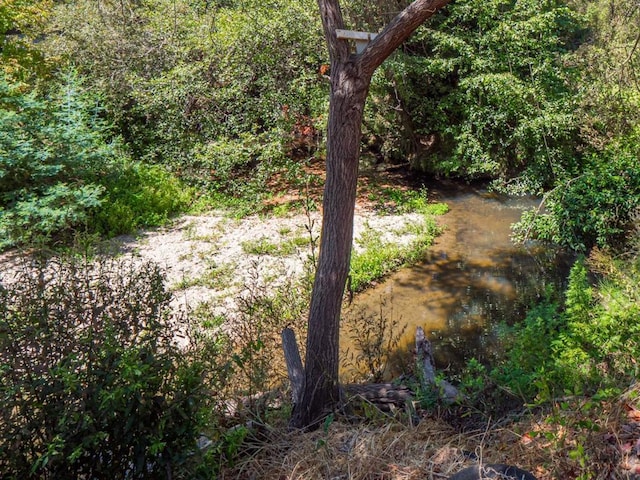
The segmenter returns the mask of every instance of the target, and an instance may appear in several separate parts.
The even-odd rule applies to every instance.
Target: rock
[[[479,480],[490,479],[513,480],[538,480],[532,474],[516,467],[503,464],[487,464],[483,465],[478,465],[466,468],[450,477],[449,480]]]

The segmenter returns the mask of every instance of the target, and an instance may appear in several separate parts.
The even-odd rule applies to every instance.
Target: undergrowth
[[[210,414],[220,408],[219,400],[210,393],[226,383],[226,374],[216,342],[197,341],[191,337],[189,324],[169,311],[170,295],[165,291],[162,273],[156,265],[120,261],[69,257],[43,260],[21,267],[14,278],[4,276],[0,285],[0,396],[4,399],[0,415],[0,468],[4,479],[96,478],[100,479],[199,478],[196,471],[205,460],[197,446],[197,440],[204,427],[216,428]]]
[[[1,459],[9,478],[78,478],[85,473],[95,478],[207,478],[213,474],[225,479],[257,467],[281,469],[292,458],[298,458],[299,478],[321,478],[330,471],[342,471],[339,445],[356,455],[349,445],[365,445],[371,437],[388,446],[388,453],[375,449],[363,454],[385,457],[407,472],[425,468],[409,462],[409,457],[385,456],[392,451],[386,431],[393,431],[393,438],[419,442],[435,458],[439,441],[416,438],[430,427],[451,440],[458,430],[473,432],[452,441],[463,448],[483,448],[485,457],[497,462],[510,461],[537,473],[538,478],[600,478],[601,472],[616,472],[622,452],[613,435],[630,420],[624,415],[639,408],[637,386],[630,386],[636,377],[639,261],[632,250],[618,257],[597,249],[573,266],[566,294],[549,293],[543,304],[532,310],[524,323],[505,332],[505,354],[503,362],[490,368],[472,360],[456,380],[464,399],[450,406],[419,391],[415,401],[385,414],[366,401],[358,419],[364,429],[350,425],[351,437],[342,426],[355,419],[336,413],[320,432],[298,437],[287,461],[269,447],[292,439],[285,426],[291,408],[286,370],[281,358],[280,333],[284,327],[293,327],[303,347],[314,257],[311,253],[307,273],[300,281],[285,278],[276,289],[261,284],[257,262],[235,316],[215,304],[203,305],[190,314],[189,324],[169,315],[161,272],[151,265],[133,266],[93,259],[51,261],[33,274],[23,273],[19,283],[2,282],[2,389],[14,407],[2,409]],[[384,380],[390,354],[397,348],[402,322],[383,306],[376,316],[362,313],[346,327],[356,339],[348,357],[369,380]],[[431,467],[440,472],[454,457],[442,457]],[[302,461],[305,445],[313,445],[313,459]],[[369,478],[363,462],[362,469],[349,478]],[[188,336],[177,346],[176,326]],[[323,466],[313,463],[325,453],[336,460],[325,459]],[[449,468],[460,468],[464,459],[456,458]],[[111,471],[117,458],[121,477]]]

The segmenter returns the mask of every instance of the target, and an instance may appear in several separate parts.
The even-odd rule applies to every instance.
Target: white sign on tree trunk
[[[356,47],[356,53],[360,54],[366,47],[370,41],[374,39],[377,35],[376,33],[355,31],[338,29],[336,31],[336,37],[339,39],[354,40]]]

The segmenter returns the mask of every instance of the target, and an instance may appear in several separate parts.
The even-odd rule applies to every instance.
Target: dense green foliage
[[[87,222],[89,211],[100,206],[103,189],[98,180],[111,169],[117,155],[116,146],[107,141],[107,127],[100,117],[96,105],[82,90],[75,75],[67,75],[60,89],[46,99],[38,98],[35,93],[23,93],[24,86],[0,79],[0,244],[0,248],[21,241],[31,241],[40,236],[49,237],[55,233]]]
[[[628,386],[638,374],[637,358],[640,354],[640,299],[637,287],[640,276],[640,264],[637,256],[627,263],[620,262],[598,252],[593,254],[588,263],[580,259],[572,268],[566,293],[563,299],[549,298],[546,302],[531,310],[523,323],[505,332],[507,360],[492,373],[495,380],[528,400],[536,398],[542,402],[564,394],[589,394],[615,392]],[[593,284],[589,277],[588,266],[600,272],[598,281]]]
[[[617,137],[632,135],[637,128],[640,120],[640,90],[637,83],[637,73],[640,66],[639,32],[637,27],[640,16],[637,3],[632,0],[617,0],[612,2],[584,0],[575,0],[570,3],[588,19],[588,35],[574,60],[581,73],[580,92],[581,137],[593,148],[599,151]]]
[[[162,225],[173,215],[186,209],[193,200],[195,193],[194,189],[187,186],[164,168],[156,165],[149,165],[138,162],[124,162],[101,181],[105,188],[102,204],[89,221],[88,229],[110,236],[133,232],[140,228]]]
[[[115,3],[99,5],[89,1],[74,2],[57,9],[53,28],[77,32],[72,36],[59,37],[48,44],[50,51],[63,52],[71,58],[95,89],[102,93],[109,113],[137,158],[170,166],[179,176],[210,190],[238,197],[265,196],[265,182],[289,161],[288,154],[301,142],[314,142],[315,124],[325,109],[327,90],[318,73],[322,55],[322,42],[314,2],[308,0],[268,2],[229,2],[220,6],[189,2],[158,2],[126,2],[126,9]]]
[[[6,76],[14,81],[27,81],[37,74],[41,75],[48,71],[50,63],[38,48],[33,45],[34,41],[42,31],[52,5],[51,0],[4,0],[0,5],[0,69]]]
[[[375,75],[365,117],[365,150],[381,159],[410,160],[413,166],[440,175],[493,178],[495,186],[513,192],[573,191],[565,196],[550,195],[544,215],[530,215],[524,227],[527,236],[556,241],[580,250],[614,241],[629,227],[629,211],[606,218],[613,201],[600,197],[582,232],[585,214],[570,208],[601,188],[609,198],[626,191],[619,206],[638,193],[633,180],[621,183],[616,179],[622,170],[635,177],[636,149],[612,145],[620,135],[629,137],[637,126],[640,96],[634,81],[638,58],[635,24],[639,13],[631,0],[619,0],[613,3],[580,1],[460,0],[450,5],[416,33]],[[95,4],[84,0],[61,4],[18,0],[5,4],[0,12],[2,32],[23,31],[27,36],[8,35],[2,54],[12,58],[13,65],[35,65],[56,57],[70,61],[79,69],[87,86],[100,96],[108,116],[136,160],[163,165],[182,178],[209,191],[218,202],[233,204],[264,199],[274,176],[285,174],[288,183],[303,180],[296,157],[312,155],[322,143],[320,134],[326,111],[328,65],[315,3],[310,0],[260,2],[232,1],[213,4],[163,1]],[[400,6],[393,1],[380,0],[371,4],[352,0],[342,2],[347,20],[352,27],[374,31],[380,29]],[[37,49],[27,41],[44,30],[48,33]],[[602,167],[615,157],[624,157],[615,168]],[[604,175],[608,180],[588,182]]]
[[[459,176],[500,178],[503,182],[519,175],[520,189],[535,190],[574,173],[578,165],[573,150],[576,141],[577,127],[573,114],[577,102],[569,83],[574,71],[563,63],[581,28],[580,18],[562,1],[497,1],[463,0],[455,2],[440,15],[419,30],[378,76],[374,92],[389,91],[398,100],[374,105],[387,119],[390,113],[398,118],[392,126],[403,128],[411,141],[412,150],[403,152],[413,156],[414,164],[427,171]],[[389,125],[384,123],[378,129],[382,139]],[[397,151],[401,144],[389,147]]]
[[[0,468],[4,478],[26,479],[89,478],[102,479],[179,478],[188,466],[187,461],[197,453],[196,441],[202,428],[203,413],[212,400],[208,392],[215,384],[210,374],[205,388],[205,361],[214,359],[213,350],[194,359],[191,346],[177,344],[176,329],[187,327],[169,312],[170,295],[165,291],[161,273],[156,265],[146,264],[137,266],[106,261],[71,260],[63,262],[48,262],[35,268],[23,268],[16,280],[0,284],[0,395],[4,404],[0,414]],[[222,370],[208,372],[222,376]]]
[[[526,214],[515,231],[520,238],[539,238],[581,251],[587,251],[595,245],[621,247],[627,233],[637,225],[637,212],[640,195],[640,164],[639,133],[640,90],[636,81],[640,65],[640,54],[637,25],[640,18],[640,11],[634,1],[621,0],[614,2],[574,2],[588,20],[587,40],[574,55],[574,64],[580,73],[577,96],[581,146],[574,146],[574,155],[583,157],[581,168],[570,177],[556,182],[554,188],[548,195],[546,209]]]
[[[322,159],[330,68],[314,0],[230,0],[211,2],[176,0],[70,1],[4,0],[0,7],[0,247],[67,240],[78,231],[110,236],[161,223],[200,200],[253,212],[261,201],[310,180],[304,169],[309,158]],[[640,203],[640,46],[637,26],[640,16],[637,0],[456,0],[424,26],[375,74],[365,113],[363,151],[373,161],[398,161],[431,175],[491,180],[494,188],[513,193],[533,192],[544,196],[541,207],[525,214],[515,230],[516,238],[551,242],[588,255],[573,267],[566,292],[549,292],[544,302],[532,308],[523,324],[505,329],[506,357],[489,372],[474,361],[463,384],[478,393],[491,381],[524,399],[545,401],[561,395],[607,393],[628,385],[638,375],[640,299],[637,228]],[[0,468],[7,478],[168,478],[212,476],[223,460],[233,458],[248,429],[223,430],[224,413],[212,410],[204,386],[226,397],[244,397],[263,421],[270,410],[255,394],[274,388],[285,374],[272,360],[279,352],[279,331],[304,317],[309,285],[286,285],[272,296],[255,284],[243,307],[236,337],[216,336],[225,317],[204,306],[200,311],[205,337],[217,347],[203,352],[177,346],[160,273],[148,264],[126,274],[99,261],[97,266],[49,264],[50,273],[22,274],[20,282],[0,287]],[[351,288],[355,290],[420,253],[424,245],[399,248],[371,230],[367,247],[353,255]],[[376,32],[407,2],[343,0],[348,27]],[[279,254],[299,247],[300,238],[281,248],[262,238],[243,244],[245,252]],[[193,469],[189,457],[200,460],[195,441],[205,420],[213,442],[200,466]],[[424,196],[414,191],[395,203],[425,213]],[[213,268],[208,282],[231,282],[232,271]],[[431,222],[414,226],[425,244],[437,230]],[[398,193],[390,188],[370,201],[388,203]],[[371,374],[382,364],[365,358]],[[368,326],[385,333],[383,319]],[[383,336],[364,336],[380,347]],[[232,372],[237,384],[222,385]]]
[[[636,25],[640,15],[635,2],[493,1],[462,0],[453,3],[415,34],[375,76],[365,124],[368,145],[377,155],[402,161],[408,158],[415,167],[440,175],[491,178],[493,187],[510,193],[550,191],[541,209],[527,213],[515,232],[520,240],[536,238],[585,252],[592,247],[619,244],[632,226],[640,194],[638,179],[640,168],[637,127],[640,96],[636,79],[640,58]],[[364,28],[378,28],[377,23],[369,21]],[[382,17],[382,7],[375,14]]]
[[[57,236],[75,231],[95,231],[111,235],[133,231],[136,227],[161,224],[171,214],[183,208],[190,200],[192,193],[162,169],[128,161],[122,146],[102,116],[102,110],[94,95],[89,94],[75,73],[68,73],[45,95],[22,84],[10,82],[4,76],[0,81],[0,248],[23,243],[48,242]]]
[[[630,226],[637,190],[634,139],[621,148],[620,136],[634,138],[640,95],[634,81],[638,58],[635,24],[639,13],[631,0],[613,2],[495,0],[459,0],[451,4],[422,28],[375,74],[364,120],[364,152],[377,159],[411,162],[412,167],[439,175],[492,179],[494,187],[511,192],[553,192],[546,201],[547,210],[529,214],[518,233],[524,238],[538,238],[585,250],[619,240]],[[107,117],[137,162],[158,164],[207,193],[217,203],[253,212],[256,203],[278,193],[273,185],[305,183],[300,158],[322,155],[322,129],[326,116],[329,67],[315,2],[308,0],[259,2],[243,1],[208,3],[156,0],[150,2],[100,3],[82,0],[54,5],[43,42],[37,45],[48,57],[73,62],[88,88],[100,96]],[[350,0],[342,2],[349,27],[378,31],[399,8],[397,2],[382,0],[373,3]],[[16,4],[3,10],[6,25],[42,26],[50,4],[29,2],[32,21],[16,15]],[[100,229],[118,233],[148,222],[126,220],[118,227],[114,208],[107,216],[101,215]],[[172,210],[184,209],[183,201]]]
[[[599,154],[593,154],[588,157],[583,173],[575,177],[546,194],[542,209],[526,212],[515,228],[515,234],[521,241],[531,236],[583,252],[595,246],[621,246],[637,218],[640,205],[640,176],[639,149],[635,143],[624,147],[614,145]]]

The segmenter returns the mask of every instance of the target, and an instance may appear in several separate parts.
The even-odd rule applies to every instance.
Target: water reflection
[[[568,267],[568,259],[560,253],[537,246],[517,247],[510,241],[510,225],[518,220],[522,211],[538,205],[535,198],[503,197],[489,194],[485,191],[468,189],[452,191],[436,190],[438,200],[449,204],[451,211],[441,218],[446,230],[437,240],[429,255],[423,263],[396,273],[383,283],[357,296],[352,307],[345,315],[363,311],[379,316],[381,300],[390,306],[387,314],[409,325],[402,341],[404,355],[400,354],[400,363],[405,362],[411,347],[416,327],[423,326],[433,344],[436,361],[440,367],[458,368],[471,356],[488,363],[499,348],[498,330],[501,323],[512,324],[523,319],[528,306],[542,298],[549,285],[559,287],[565,280]]]

